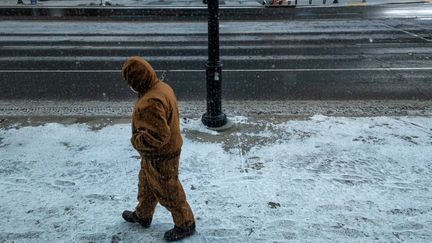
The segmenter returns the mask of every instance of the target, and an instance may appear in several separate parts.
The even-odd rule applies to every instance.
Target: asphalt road
[[[336,8],[332,11],[328,9],[321,15],[300,9],[291,9],[283,14],[287,18],[248,20],[222,20],[221,25],[221,58],[223,65],[223,98],[231,100],[358,99],[432,99],[432,5],[411,5],[406,6],[392,6],[384,8],[370,8],[359,17],[358,11],[351,8]],[[207,22],[186,20],[180,21],[151,21],[139,20],[133,21],[61,20],[51,21],[35,19],[0,21],[0,99],[105,100],[126,100],[132,98],[132,94],[121,79],[120,72],[121,65],[128,56],[139,55],[146,57],[160,73],[167,71],[165,80],[174,87],[180,100],[205,100],[205,66],[207,58]]]
[[[183,7],[188,6],[203,6],[203,0],[42,0],[38,0],[36,5],[45,7],[50,6],[96,6],[100,5],[105,6],[125,6],[129,7],[140,6],[159,6],[170,7],[179,6]],[[290,5],[295,5],[300,7],[315,6],[363,6],[370,5],[393,4],[408,3],[431,2],[428,0],[291,0]],[[258,6],[263,4],[263,0],[220,0],[219,2],[221,6]],[[17,4],[17,0],[0,0],[0,6],[14,6],[31,5],[31,0],[23,0],[23,4]],[[288,2],[283,3],[288,5]]]

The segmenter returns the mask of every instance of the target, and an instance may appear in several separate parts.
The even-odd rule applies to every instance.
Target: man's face
[[[131,91],[137,94],[138,94],[138,91],[134,90],[132,86],[129,85]]]
[[[137,94],[138,94],[138,90],[137,92],[131,85],[131,81],[130,83],[129,81],[126,77],[125,80],[128,84],[131,91]]]

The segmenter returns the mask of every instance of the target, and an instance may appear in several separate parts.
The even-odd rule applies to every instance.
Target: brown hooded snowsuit
[[[158,79],[154,70],[150,64],[141,57],[131,57],[124,64],[122,70],[122,75],[128,82],[132,89],[138,92],[139,98],[134,107],[132,117],[132,135],[131,142],[133,146],[141,155],[141,169],[139,173],[138,194],[138,204],[135,210],[139,218],[148,218],[152,217],[156,206],[158,202],[171,212],[175,225],[181,228],[186,228],[194,223],[194,218],[193,213],[188,203],[182,186],[178,178],[179,162],[181,148],[183,141],[180,133],[179,122],[179,113],[176,98],[174,93],[170,86]]]

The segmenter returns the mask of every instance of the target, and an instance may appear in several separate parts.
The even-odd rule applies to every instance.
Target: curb
[[[74,20],[78,19],[87,21],[108,19],[111,20],[133,20],[137,21],[141,20],[162,21],[207,21],[208,13],[207,7],[172,7],[160,6],[130,7],[42,7],[22,6],[18,7],[0,6],[0,19],[5,20],[47,19],[51,20],[56,19],[66,20],[69,19]],[[397,16],[388,16],[381,14],[388,10],[403,10],[405,6],[393,5],[363,5],[360,7],[347,6],[341,7],[267,7],[262,6],[250,7],[220,7],[220,16],[222,20],[287,20],[332,19],[363,19],[368,18],[373,19],[398,18],[405,18],[410,17],[405,15]],[[422,7],[427,4],[420,4],[417,6]],[[422,17],[426,16],[414,16],[411,18]],[[430,13],[425,17],[431,17]]]

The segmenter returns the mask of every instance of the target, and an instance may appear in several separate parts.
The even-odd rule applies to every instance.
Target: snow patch
[[[393,117],[352,118],[315,116],[308,120],[290,120],[277,124],[268,121],[257,134],[263,134],[264,139],[255,141],[242,131],[221,134],[205,129],[199,120],[182,121],[182,132],[191,130],[218,136],[219,140],[210,142],[185,136],[181,161],[180,176],[189,201],[197,219],[198,234],[184,242],[246,242],[285,241],[306,242],[341,242],[404,241],[429,242],[432,237],[430,226],[432,215],[432,197],[430,191],[432,183],[432,117]],[[139,157],[130,144],[130,124],[117,124],[95,129],[84,124],[67,125],[49,123],[41,126],[0,129],[0,206],[0,241],[25,241],[46,242],[50,241],[99,242],[121,241],[128,242],[158,242],[162,237],[164,232],[172,227],[172,218],[166,210],[158,205],[151,229],[145,230],[138,226],[125,223],[120,217],[122,210],[135,208]],[[252,125],[248,119],[239,118],[243,128]]]

